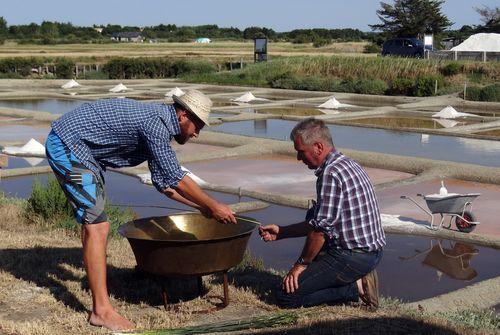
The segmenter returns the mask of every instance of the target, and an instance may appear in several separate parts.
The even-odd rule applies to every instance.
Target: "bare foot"
[[[119,315],[117,312],[111,309],[99,314],[92,312],[89,318],[89,323],[94,326],[100,326],[114,331],[123,330],[130,330],[134,329],[135,325],[133,323]]]

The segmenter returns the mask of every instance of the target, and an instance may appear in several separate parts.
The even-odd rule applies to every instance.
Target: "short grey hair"
[[[322,141],[329,145],[334,146],[331,134],[329,129],[326,125],[324,121],[317,119],[311,117],[303,120],[298,123],[293,129],[290,134],[291,141],[295,141],[298,135],[302,142],[307,145],[310,145],[318,141]]]

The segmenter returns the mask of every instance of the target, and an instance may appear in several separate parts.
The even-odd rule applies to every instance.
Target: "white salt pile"
[[[32,157],[25,157],[24,160],[31,166],[35,166],[39,164],[44,161],[44,158]]]
[[[435,193],[437,194],[431,194],[425,195],[425,199],[434,200],[434,199],[439,200],[437,199],[442,199],[450,197],[453,197],[459,195],[458,193],[453,193],[441,194]]]
[[[68,81],[68,82],[61,86],[61,88],[65,89],[69,89],[78,87],[82,86],[79,83],[72,79],[73,80]]]
[[[475,51],[496,52],[500,52],[500,33],[479,33],[471,36],[462,43],[455,47],[450,50],[454,51]]]
[[[165,97],[173,97],[174,95],[178,97],[179,97],[185,94],[185,92],[180,89],[181,88],[176,87],[175,88],[171,90],[165,94]]]
[[[8,146],[3,149],[3,153],[11,155],[29,155],[45,157],[45,149],[44,145],[43,145],[34,139],[32,137],[23,147]]]
[[[337,109],[339,108],[352,106],[352,105],[340,103],[335,97],[331,97],[331,98],[322,104],[316,107],[330,109]]]
[[[435,121],[445,128],[451,128],[457,125],[460,122],[450,119],[435,119]]]
[[[329,109],[325,108],[326,109],[320,108],[321,109],[317,109],[324,114],[333,115],[341,114],[339,113],[341,112],[330,108]]]
[[[476,115],[468,113],[464,113],[458,112],[451,106],[447,106],[437,113],[432,115],[432,117],[440,118],[445,119],[453,119],[459,117],[476,116]]]
[[[258,98],[254,96],[251,92],[246,92],[246,93],[239,97],[234,99],[231,99],[231,101],[246,103],[253,101],[266,101],[269,99],[262,98]]]
[[[109,88],[109,92],[116,93],[124,92],[128,90],[128,88],[126,86],[121,83],[117,85],[110,89]]]

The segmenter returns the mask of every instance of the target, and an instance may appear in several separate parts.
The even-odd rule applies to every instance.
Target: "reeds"
[[[239,331],[251,329],[256,329],[280,327],[291,325],[296,323],[298,316],[296,313],[290,312],[285,312],[273,315],[257,317],[249,319],[237,320],[216,323],[196,326],[172,329],[139,331],[125,332],[115,332],[114,335],[128,334],[129,335],[176,335],[195,334],[218,333]]]

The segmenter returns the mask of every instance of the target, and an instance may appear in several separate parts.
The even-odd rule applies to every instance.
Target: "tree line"
[[[140,32],[143,37],[147,39],[174,42],[187,42],[199,37],[206,37],[214,39],[243,40],[253,39],[257,37],[266,37],[272,41],[283,41],[297,43],[312,43],[316,46],[321,46],[334,41],[353,41],[368,40],[380,45],[382,40],[393,37],[416,37],[431,33],[438,36],[445,33],[450,37],[464,39],[476,32],[500,32],[500,7],[490,8],[486,6],[474,8],[479,15],[482,24],[474,26],[464,26],[458,30],[448,30],[454,24],[442,11],[443,0],[396,0],[392,3],[380,2],[381,8],[376,12],[380,22],[369,26],[373,32],[364,32],[358,29],[297,29],[287,32],[277,32],[270,28],[262,27],[248,27],[242,30],[235,27],[224,28],[217,25],[183,26],[178,26],[174,24],[163,24],[145,27],[125,26],[110,24],[103,27],[82,27],[67,23],[44,21],[40,24],[33,23],[22,25],[8,25],[4,18],[0,16],[0,44],[7,39],[16,40],[20,43],[57,44],[66,43],[112,43],[111,38],[115,33],[124,32]]]

